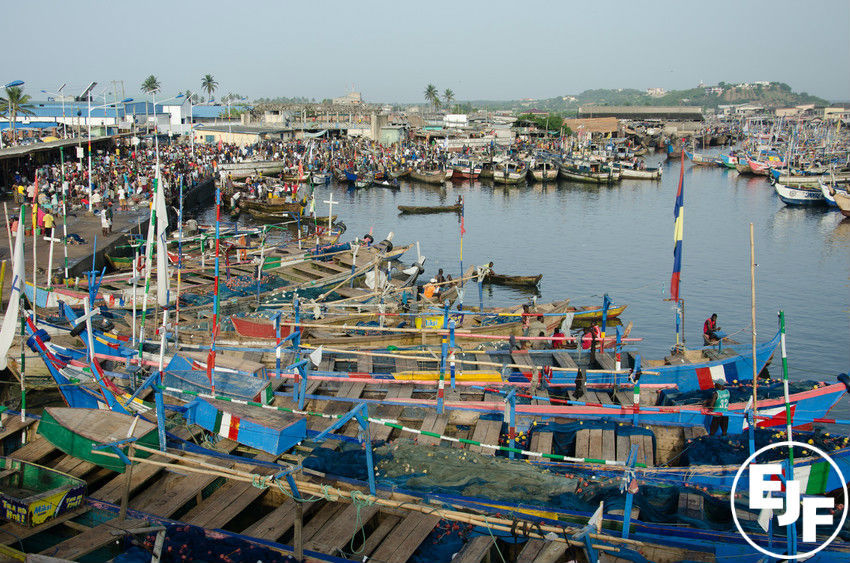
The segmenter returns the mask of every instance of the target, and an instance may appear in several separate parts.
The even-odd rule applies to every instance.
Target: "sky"
[[[163,94],[200,88],[201,76],[211,73],[219,84],[218,96],[231,92],[252,98],[284,96],[324,99],[359,90],[367,102],[423,102],[424,87],[431,82],[441,91],[451,87],[457,100],[543,98],[573,94],[593,88],[682,89],[707,84],[768,80],[788,83],[793,89],[836,101],[850,101],[850,4],[847,0],[785,1],[588,1],[402,1],[204,1],[43,0],[5,3],[0,33],[7,48],[0,64],[0,83],[24,79],[27,92],[37,99],[67,82],[66,89],[78,94],[91,80],[100,83],[95,93],[114,80],[123,80],[126,95],[140,100],[139,84],[151,73],[160,79]]]

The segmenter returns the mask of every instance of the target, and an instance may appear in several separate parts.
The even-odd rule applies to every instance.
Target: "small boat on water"
[[[329,185],[331,178],[331,174],[328,172],[313,172],[310,176],[310,183],[313,185]]]
[[[720,161],[721,159],[720,165],[726,168],[735,169],[738,162],[738,157],[732,154],[728,155],[724,154],[720,154]]]
[[[80,479],[53,469],[8,457],[0,457],[0,517],[23,527],[34,527],[56,518],[81,506],[86,492],[86,482]]]
[[[539,274],[535,276],[527,276],[511,275],[497,274],[491,271],[486,276],[484,281],[491,284],[517,286],[530,287],[537,287],[544,274]]]
[[[274,160],[245,160],[235,163],[227,163],[219,164],[219,169],[234,179],[244,178],[255,174],[264,175],[276,174],[284,170],[286,166],[284,161]]]
[[[304,206],[301,202],[295,202],[287,201],[283,198],[272,198],[262,201],[255,199],[240,199],[239,203],[239,207],[243,210],[249,211],[254,210],[279,213],[286,212],[300,214]]]
[[[797,206],[808,205],[826,205],[826,200],[823,193],[820,188],[812,188],[790,187],[783,185],[776,181],[774,188],[778,196],[785,204]]]
[[[723,163],[722,159],[718,156],[711,156],[685,151],[687,157],[693,164],[698,165],[704,165],[709,166],[722,165]]]
[[[621,178],[620,172],[596,162],[584,164],[562,164],[559,169],[560,175],[567,180],[585,183],[590,183],[601,184],[618,182]]]
[[[502,163],[496,165],[494,169],[493,182],[501,184],[517,184],[524,181],[528,172],[527,166],[523,163],[510,161]]]
[[[534,163],[534,165],[529,167],[530,174],[534,181],[543,182],[552,181],[556,181],[559,173],[558,165],[554,162],[546,160],[542,160]]]
[[[662,168],[658,167],[651,168],[647,168],[641,163],[634,161],[627,162],[623,161],[619,161],[612,164],[612,168],[618,171],[622,179],[641,179],[660,180],[662,176]]]
[[[465,179],[477,179],[481,173],[482,167],[480,163],[467,158],[458,158],[451,163],[453,173],[452,178],[460,180]]]
[[[424,168],[416,168],[410,171],[410,175],[411,179],[420,182],[432,184],[443,184],[450,176],[451,169],[447,170],[440,168]]]
[[[443,206],[411,206],[399,205],[398,208],[401,214],[422,214],[445,213],[460,213],[463,209],[463,203],[456,203],[458,204]]]
[[[392,178],[386,178],[379,179],[376,177],[372,182],[373,186],[391,189],[396,190],[400,189],[400,184],[398,179]]]
[[[833,197],[834,197],[837,206],[841,212],[845,217],[850,217],[850,195],[846,192],[841,192],[840,190],[836,190],[836,192]]]

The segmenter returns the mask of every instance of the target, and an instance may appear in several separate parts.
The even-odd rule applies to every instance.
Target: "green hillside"
[[[715,108],[720,105],[750,103],[770,107],[783,107],[801,104],[829,105],[827,101],[804,92],[795,94],[787,84],[776,82],[764,84],[734,85],[722,82],[715,86],[708,86],[666,92],[661,95],[651,96],[645,91],[633,89],[599,89],[587,90],[578,94],[546,99],[501,101],[483,100],[471,101],[473,106],[495,110],[512,110],[519,111],[534,109],[563,112],[567,114],[575,113],[580,106],[592,104],[616,106],[676,106],[680,105],[699,106],[706,108]]]

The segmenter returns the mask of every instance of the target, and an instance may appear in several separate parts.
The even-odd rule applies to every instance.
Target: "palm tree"
[[[154,94],[160,91],[161,85],[157,78],[153,75],[149,75],[143,82],[140,88],[142,92],[149,94]],[[146,127],[150,126],[149,125],[149,117],[148,106],[146,102]],[[154,109],[155,113],[156,111],[155,107]]]
[[[435,112],[440,103],[439,94],[437,88],[432,84],[428,84],[424,92],[424,96],[427,101],[432,104]]]
[[[455,97],[453,90],[447,88],[444,92],[443,95],[445,102],[447,108],[450,108],[453,101],[454,101]]]
[[[16,119],[18,115],[34,115],[32,108],[33,106],[29,104],[31,97],[23,92],[23,87],[19,86],[11,86],[6,88],[6,97],[0,97],[0,115],[8,116],[12,126],[12,136],[13,142],[16,138]]]
[[[218,87],[218,83],[211,74],[206,74],[202,79],[202,89],[206,91],[208,95],[208,101],[211,100],[213,94]]]

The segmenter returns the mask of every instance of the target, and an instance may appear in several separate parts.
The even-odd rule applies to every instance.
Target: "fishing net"
[[[739,435],[717,436],[702,436],[691,441],[686,447],[680,458],[683,466],[711,465],[740,465],[750,456],[749,431]],[[850,437],[839,435],[834,436],[817,428],[814,432],[794,435],[795,440],[802,441],[827,452],[831,452],[847,445]],[[754,436],[756,450],[770,444],[785,440],[785,432],[766,429],[755,429]],[[774,448],[758,458],[763,462],[787,459],[787,448]],[[805,457],[813,452],[795,446],[794,453],[795,458]]]
[[[284,555],[279,552],[250,542],[240,538],[188,525],[167,525],[160,561],[166,563],[183,563],[187,561],[232,563],[239,562],[255,562],[272,563],[297,561],[292,557]],[[156,537],[154,533],[139,539],[132,537],[125,537],[125,551],[112,560],[117,563],[150,563]]]
[[[474,526],[468,524],[453,522],[445,520],[440,521],[417,549],[408,561],[410,563],[446,563],[452,560],[455,554],[460,551],[465,543],[474,536]]]
[[[259,287],[260,295],[266,292],[286,286],[289,282],[277,276],[263,275],[258,282],[256,276],[248,275],[230,276],[229,278],[220,280],[219,287],[219,301],[223,303],[235,298],[256,295]],[[204,292],[186,292],[181,294],[181,301],[184,306],[194,306],[211,304],[215,297],[211,286],[205,288]]]
[[[688,404],[703,404],[713,396],[714,389],[683,392],[665,388],[659,395],[659,404],[663,406],[670,406]],[[784,397],[784,387],[782,381],[770,383],[759,383],[757,390],[758,400],[775,399]],[[726,385],[725,389],[730,392],[730,403],[742,402],[746,403],[752,395],[753,388],[751,384],[741,385]],[[789,382],[789,393],[793,394],[807,391],[824,384],[812,381]]]

